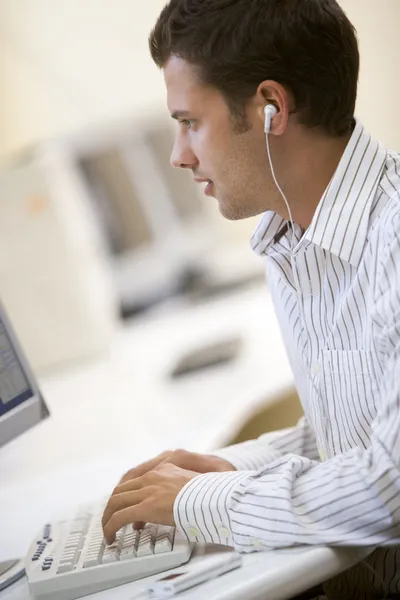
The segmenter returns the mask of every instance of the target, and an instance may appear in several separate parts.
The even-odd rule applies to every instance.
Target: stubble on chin
[[[219,202],[219,210],[222,216],[226,219],[230,221],[236,221],[245,219],[254,216],[246,211],[244,206],[235,205]]]
[[[220,214],[226,219],[232,221],[237,221],[254,217],[259,215],[266,210],[264,209],[257,209],[253,204],[250,199],[246,199],[244,196],[239,199],[225,198],[217,198]]]

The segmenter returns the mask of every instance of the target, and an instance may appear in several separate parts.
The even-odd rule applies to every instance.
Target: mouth
[[[195,178],[195,182],[198,183],[205,183],[206,185],[204,189],[204,194],[208,196],[210,196],[212,195],[212,191],[214,186],[214,182],[213,181],[209,179],[205,179]]]

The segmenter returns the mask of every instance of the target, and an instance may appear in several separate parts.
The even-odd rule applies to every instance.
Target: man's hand
[[[104,536],[108,544],[112,544],[115,539],[115,535],[120,528],[128,524],[142,522],[148,522],[166,525],[174,525],[173,508],[176,497],[185,485],[200,473],[183,469],[172,464],[164,463],[154,469],[137,478],[120,483],[115,489],[104,511],[102,522]]]
[[[153,459],[142,464],[128,471],[122,478],[120,483],[123,483],[131,479],[135,479],[156,468],[164,463],[172,464],[186,470],[193,471],[197,473],[232,471],[236,470],[231,463],[222,459],[210,455],[194,453],[183,450],[173,450],[162,453]]]

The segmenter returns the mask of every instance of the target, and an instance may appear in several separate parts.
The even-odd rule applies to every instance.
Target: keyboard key
[[[105,545],[103,537],[99,537],[94,539],[92,537],[89,546],[86,551],[86,554],[83,563],[84,568],[95,566],[102,563],[102,558],[105,547]]]
[[[87,555],[83,563],[83,568],[87,568],[95,566],[101,564],[101,557],[97,554],[93,555]]]
[[[82,547],[84,538],[83,537],[76,540],[67,540],[67,541],[64,547],[64,551],[79,549]]]
[[[161,554],[166,552],[170,552],[172,549],[172,543],[168,537],[163,537],[165,538],[157,539],[155,546],[154,553],[155,554]]]
[[[137,555],[135,547],[133,545],[129,545],[127,546],[123,546],[120,552],[119,560],[121,561],[136,557]]]
[[[70,549],[64,550],[60,560],[60,565],[63,564],[72,563],[70,564],[75,565],[78,561],[80,555],[80,551],[76,548],[77,549]]]
[[[64,562],[73,561],[76,553],[74,550],[67,550],[69,551],[64,551],[61,557],[61,558],[60,562]]]
[[[131,558],[138,556],[136,551],[138,546],[140,534],[139,531],[134,531],[130,528],[125,528],[121,537],[120,548],[120,560],[125,560]]]
[[[173,547],[174,535],[175,529],[174,527],[159,525],[157,529],[155,548],[154,553],[159,554],[172,551]]]
[[[137,552],[137,557],[141,557],[150,555],[154,553],[154,544],[151,541],[140,543]]]
[[[175,528],[171,526],[162,525],[158,525],[156,534],[157,538],[157,539],[166,536],[172,541],[173,541]]]
[[[51,533],[51,526],[50,524],[46,524],[44,527],[43,534],[43,538],[45,539],[49,537]]]
[[[140,535],[140,539],[144,536],[151,536],[154,540],[157,532],[158,526],[154,524],[146,524],[144,528],[141,530]]]
[[[104,547],[104,540],[100,539],[96,540],[93,540],[91,541],[89,546],[89,550],[98,550],[103,547]]]
[[[57,572],[59,574],[67,572],[72,571],[75,569],[75,565],[71,562],[67,562],[59,565]]]
[[[140,537],[137,552],[138,557],[146,556],[154,553],[154,545],[156,537],[157,525],[146,525],[142,531]]]
[[[71,534],[68,537],[66,541],[66,544],[77,544],[83,536],[83,535],[80,531],[79,533]]]
[[[137,549],[140,537],[140,532],[135,530],[136,531],[132,530],[126,532],[124,537],[123,539],[123,543],[124,547],[125,545],[129,546],[130,545],[134,546],[135,549]]]
[[[105,548],[102,559],[102,564],[107,564],[118,561],[119,559],[119,548],[115,546],[111,546]]]
[[[123,528],[122,530],[118,531],[116,535],[115,544],[118,548],[119,550],[122,546],[125,532]]]

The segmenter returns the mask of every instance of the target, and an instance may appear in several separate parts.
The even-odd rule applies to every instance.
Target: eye
[[[188,129],[191,129],[193,127],[193,123],[194,123],[192,120],[184,119],[180,121],[180,124],[184,126]]]

